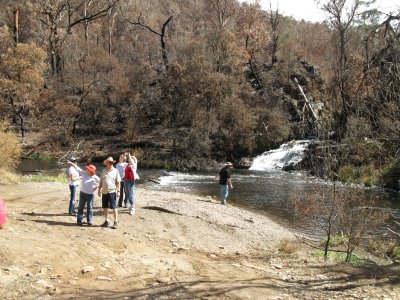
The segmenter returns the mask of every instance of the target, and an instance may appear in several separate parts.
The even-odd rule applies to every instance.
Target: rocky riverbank
[[[324,262],[310,255],[308,250],[292,241],[292,233],[264,216],[235,207],[221,205],[210,197],[201,197],[179,193],[155,191],[139,187],[136,191],[137,209],[134,216],[129,215],[123,208],[120,212],[120,226],[116,230],[99,227],[103,220],[99,197],[96,199],[94,226],[76,226],[75,218],[67,215],[68,201],[68,188],[65,184],[51,183],[25,183],[21,184],[0,186],[2,196],[6,199],[9,213],[9,220],[5,229],[0,232],[0,293],[3,299],[28,299],[67,298],[104,299],[112,297],[118,299],[329,299],[377,298],[399,299],[399,265],[384,267],[369,266],[358,268],[332,262]]]

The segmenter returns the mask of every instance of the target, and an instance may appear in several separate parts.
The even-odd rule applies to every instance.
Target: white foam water
[[[305,152],[312,140],[295,140],[281,145],[278,149],[267,151],[260,155],[255,158],[251,167],[250,166],[250,170],[257,170],[261,171],[275,169],[282,169],[286,167],[292,166],[302,161]]]

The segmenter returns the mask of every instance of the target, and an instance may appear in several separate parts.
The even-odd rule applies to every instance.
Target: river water
[[[233,169],[232,178],[234,187],[230,192],[228,199],[228,205],[235,205],[267,215],[282,225],[293,230],[313,235],[320,235],[315,230],[310,221],[297,218],[291,202],[291,198],[306,191],[327,183],[315,178],[309,177],[303,172],[286,172],[276,169],[262,170],[239,170]],[[219,199],[218,170],[206,172],[168,172],[161,170],[139,169],[138,173],[143,180],[138,186],[166,191],[179,191],[204,196],[212,196],[215,200]],[[23,160],[17,171],[24,173],[35,171],[41,171],[45,173],[57,175],[61,172],[67,172],[67,165],[58,165],[56,161],[37,161]],[[381,189],[369,190],[380,198],[380,206],[390,209],[400,219],[400,193]],[[98,174],[104,166],[98,165]]]

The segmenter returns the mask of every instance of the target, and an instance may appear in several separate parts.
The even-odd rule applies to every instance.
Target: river
[[[296,231],[303,232],[309,235],[320,235],[315,230],[310,221],[302,220],[296,216],[290,199],[306,190],[328,184],[316,178],[307,177],[305,171],[287,172],[275,169],[263,170],[239,170],[233,169],[232,176],[234,187],[230,192],[228,199],[228,204],[256,211],[267,215],[282,225]],[[178,191],[205,196],[211,196],[215,199],[219,198],[218,170],[206,172],[167,172],[162,170],[144,169],[139,169],[138,173],[144,181],[136,187],[144,186],[150,188],[167,191]],[[23,160],[17,171],[25,174],[29,171],[38,171],[55,175],[67,171],[67,165],[58,165],[56,161],[37,161]],[[386,208],[390,209],[395,216],[400,218],[400,193],[376,188],[368,191],[380,197],[379,205]],[[103,166],[98,165],[98,174]],[[158,180],[158,184],[154,182],[154,178]]]

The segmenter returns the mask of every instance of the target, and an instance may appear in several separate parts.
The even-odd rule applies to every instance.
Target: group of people
[[[109,217],[109,209],[113,210],[114,223],[111,228],[117,229],[118,225],[118,208],[124,207],[128,209],[132,216],[135,212],[135,199],[134,195],[135,187],[135,180],[139,179],[137,172],[137,158],[128,152],[120,154],[119,161],[114,169],[114,159],[109,157],[103,161],[105,167],[102,171],[99,178],[96,174],[96,168],[93,164],[85,166],[85,171],[78,166],[75,156],[66,161],[69,166],[69,184],[70,192],[69,215],[73,216],[77,216],[77,225],[83,226],[83,214],[85,206],[87,206],[87,223],[90,227],[93,223],[93,206],[96,189],[99,197],[102,199],[102,205],[105,222],[100,226],[105,227],[110,226]],[[219,180],[221,200],[221,204],[226,205],[229,189],[233,188],[231,177],[231,173],[232,163],[227,162],[223,168],[219,171]],[[75,211],[76,191],[82,178],[79,200],[78,211],[76,215]]]
[[[134,196],[135,184],[135,180],[139,179],[137,172],[137,159],[128,152],[120,154],[119,161],[114,169],[114,159],[109,157],[103,161],[105,167],[102,171],[99,178],[96,174],[96,167],[93,165],[87,165],[84,170],[79,167],[77,163],[77,158],[71,157],[66,163],[70,166],[68,171],[69,175],[70,200],[68,213],[73,216],[77,215],[77,225],[83,226],[83,214],[85,206],[87,207],[87,223],[89,226],[93,225],[93,206],[96,190],[98,195],[102,200],[102,205],[105,222],[100,226],[105,227],[110,226],[109,215],[109,209],[113,210],[114,221],[111,228],[115,229],[118,228],[118,208],[122,208],[122,203],[127,208],[132,216],[135,212],[135,200]],[[79,198],[78,213],[75,213],[76,192],[80,182],[81,186]]]

